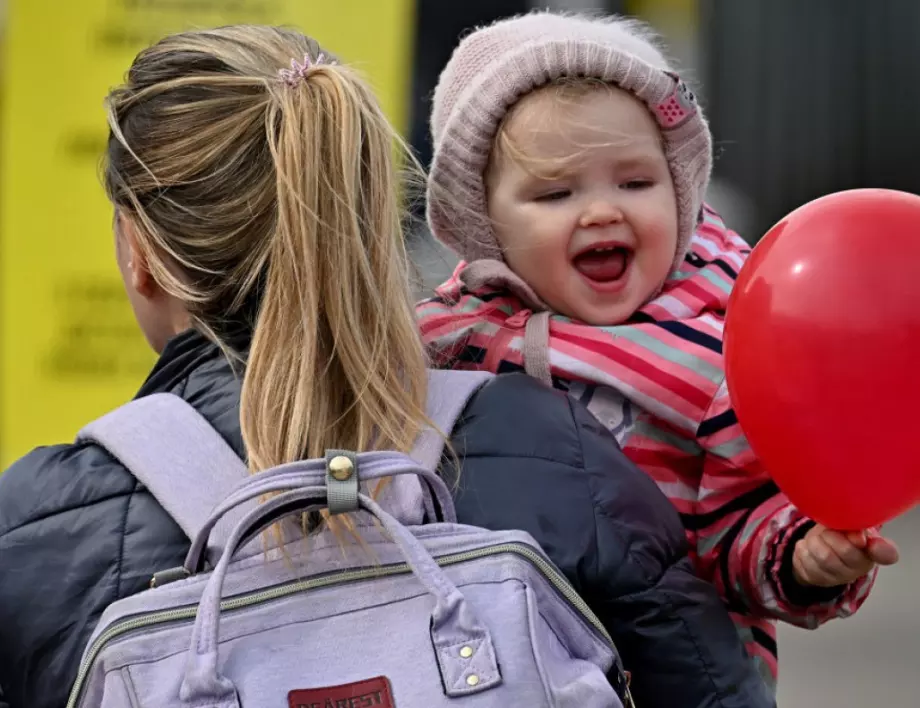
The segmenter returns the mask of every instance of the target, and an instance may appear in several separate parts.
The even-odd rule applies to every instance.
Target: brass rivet
[[[336,456],[330,460],[328,467],[331,476],[338,481],[346,481],[351,478],[354,471],[354,467],[352,462],[347,456]]]
[[[468,685],[472,687],[478,685],[480,681],[479,677],[474,674],[469,676],[468,676],[466,681]]]
[[[473,654],[472,648],[468,646],[465,646],[460,649],[460,656],[465,659],[470,658]]]

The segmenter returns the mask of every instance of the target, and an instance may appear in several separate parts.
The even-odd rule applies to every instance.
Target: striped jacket
[[[768,682],[775,686],[777,667],[775,619],[812,629],[831,618],[851,615],[863,603],[874,581],[875,573],[843,589],[802,588],[793,578],[791,556],[795,544],[814,523],[797,511],[771,481],[741,431],[727,391],[722,350],[724,313],[728,296],[750,247],[708,208],[681,270],[667,282],[661,294],[642,308],[625,324],[607,327],[588,326],[556,314],[550,317],[548,358],[554,385],[578,396],[617,437],[627,455],[655,481],[681,513],[699,574],[717,586],[750,652]],[[462,262],[452,278],[436,290],[436,296],[417,305],[422,335],[436,366],[502,372],[523,369],[522,350],[524,327],[531,314],[514,295],[486,287],[471,293],[459,280]]]

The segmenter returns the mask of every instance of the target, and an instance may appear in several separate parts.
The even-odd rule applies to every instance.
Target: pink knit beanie
[[[442,73],[434,94],[431,126],[435,151],[428,182],[428,223],[434,235],[466,261],[504,260],[488,219],[483,177],[497,129],[510,107],[528,93],[561,77],[584,77],[604,80],[632,93],[647,105],[661,129],[678,203],[678,246],[673,267],[678,268],[687,252],[700,215],[711,169],[711,134],[693,94],[677,76],[654,43],[650,29],[639,21],[617,17],[596,18],[540,11],[509,19],[477,30],[462,40]]]

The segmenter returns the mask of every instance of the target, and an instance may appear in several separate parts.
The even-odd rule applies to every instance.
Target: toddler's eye
[[[644,179],[634,179],[626,182],[621,185],[622,188],[628,190],[640,190],[649,188],[654,184],[652,180]]]
[[[559,201],[565,199],[571,195],[571,191],[569,190],[560,189],[537,196],[534,201],[541,202]]]

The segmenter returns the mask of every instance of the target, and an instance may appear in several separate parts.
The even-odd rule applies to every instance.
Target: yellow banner
[[[119,83],[137,52],[163,35],[181,29],[238,23],[281,24],[297,27],[370,76],[392,120],[402,127],[406,122],[415,0],[7,0],[0,154],[0,458],[3,468],[36,445],[70,441],[81,426],[132,397],[155,361],[133,319],[114,261],[111,210],[99,183],[99,165],[107,135],[102,101],[109,88]]]
[[[677,41],[681,42],[695,39],[699,24],[700,6],[699,0],[627,0],[624,8],[626,13],[642,18],[653,25],[657,31],[665,35],[669,43]]]

